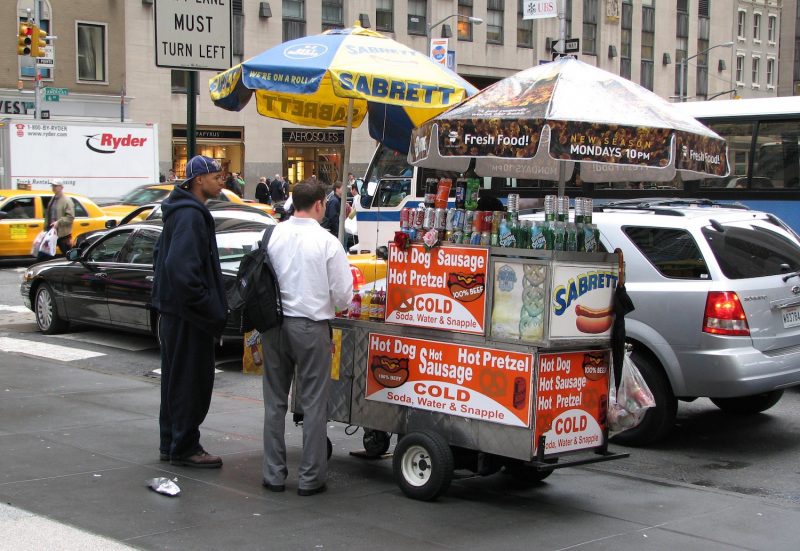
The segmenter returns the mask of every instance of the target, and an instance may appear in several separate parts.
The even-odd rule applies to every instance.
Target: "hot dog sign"
[[[413,244],[406,250],[402,250],[391,242],[389,249],[387,280],[386,322],[396,324],[484,335],[488,252],[486,248],[443,246],[427,251],[419,244]]]
[[[550,301],[550,338],[609,337],[613,319],[612,301],[618,278],[617,269],[580,265],[561,264],[554,267]]]
[[[512,426],[529,427],[531,422],[531,383],[535,367],[533,354],[459,344],[417,339],[374,333],[370,333],[366,393],[366,399],[389,403]]]

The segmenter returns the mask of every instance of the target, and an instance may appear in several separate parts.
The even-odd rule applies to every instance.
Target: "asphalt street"
[[[20,274],[17,267],[0,268],[0,461],[4,468],[0,483],[0,549],[62,548],[218,549],[231,547],[261,549],[486,548],[575,549],[796,549],[796,527],[800,517],[800,474],[796,460],[800,446],[800,392],[794,388],[768,413],[746,418],[724,416],[707,400],[680,405],[678,425],[669,439],[650,449],[613,448],[632,453],[630,458],[592,466],[558,470],[542,484],[525,488],[503,475],[459,478],[438,502],[424,503],[406,499],[394,482],[390,460],[362,460],[349,454],[361,447],[361,431],[351,435],[342,424],[330,423],[329,435],[334,444],[328,493],[304,499],[294,493],[302,432],[287,421],[290,475],[286,494],[272,494],[260,487],[262,402],[259,378],[240,373],[240,347],[228,346],[219,350],[218,372],[211,412],[203,428],[205,446],[225,459],[220,471],[196,471],[160,463],[157,456],[158,352],[153,338],[78,326],[70,334],[42,336],[14,292]],[[179,498],[166,498],[145,488],[145,481],[158,475],[176,479],[183,492]]]

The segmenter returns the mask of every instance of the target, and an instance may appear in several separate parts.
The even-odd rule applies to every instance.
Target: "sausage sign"
[[[486,248],[442,246],[427,252],[421,244],[413,244],[406,250],[402,250],[390,242],[387,278],[386,323],[454,331],[484,335],[488,252]]]
[[[536,429],[534,443],[538,445],[540,436],[545,435],[545,454],[549,454],[573,451],[600,446],[603,442],[603,431],[606,425],[610,367],[610,354],[608,350],[539,354],[536,382]]]
[[[585,265],[558,264],[553,271],[552,288],[550,304],[550,338],[609,337],[613,320],[612,301],[618,278],[616,269],[601,269]]]
[[[534,366],[534,355],[496,349],[370,333],[366,393],[366,399],[507,425],[522,427],[530,426],[531,402],[531,384]]]

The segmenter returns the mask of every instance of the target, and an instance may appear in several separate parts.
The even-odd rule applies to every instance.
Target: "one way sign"
[[[576,38],[570,38],[563,40],[558,40],[552,43],[551,47],[553,51],[561,54],[570,53],[576,53],[580,51],[580,39]]]

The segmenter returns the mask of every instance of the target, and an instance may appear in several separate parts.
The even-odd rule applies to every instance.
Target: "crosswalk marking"
[[[21,305],[10,305],[0,304],[0,311],[6,311],[18,313],[34,313],[26,307]]]
[[[101,331],[81,331],[81,332],[52,335],[55,338],[95,344],[130,351],[140,351],[154,349],[158,349],[158,342],[154,337],[150,337],[120,333],[116,333]]]
[[[0,351],[19,353],[31,356],[41,357],[61,361],[71,361],[92,358],[106,355],[102,353],[96,352],[57,345],[7,337],[0,337]]]

